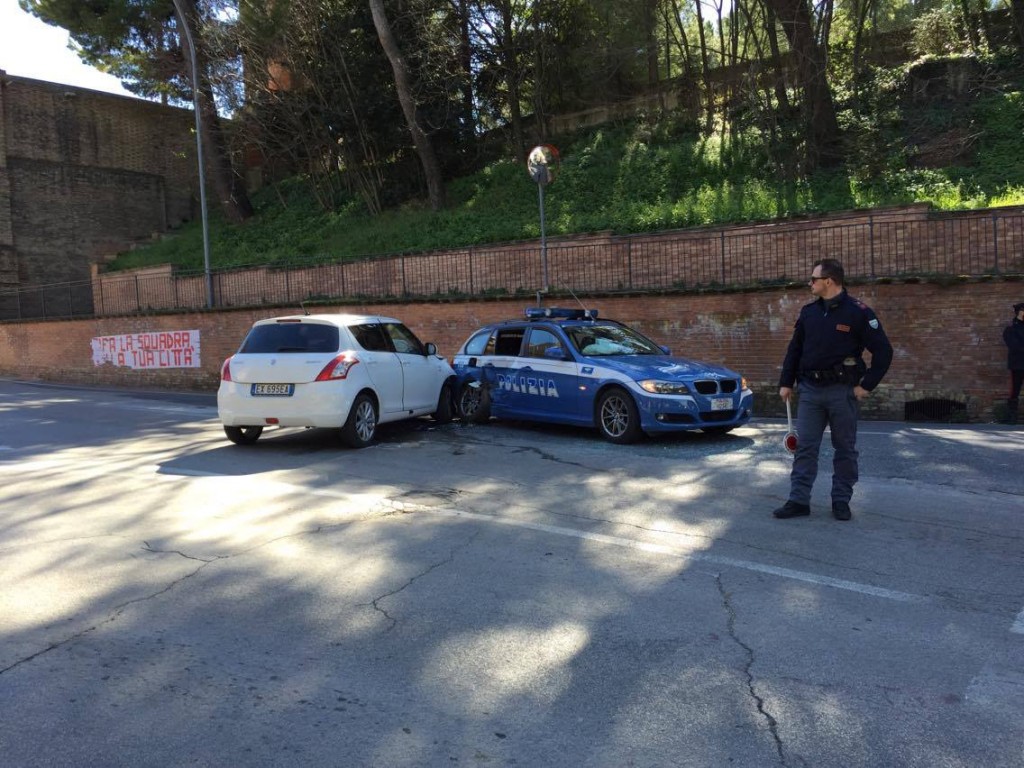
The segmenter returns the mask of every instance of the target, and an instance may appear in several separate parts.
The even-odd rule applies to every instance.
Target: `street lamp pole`
[[[538,196],[540,220],[541,252],[543,290],[537,293],[538,307],[541,303],[541,295],[549,293],[549,283],[544,196],[544,188],[553,181],[558,160],[558,153],[556,148],[550,145],[538,145],[532,149],[527,158],[527,170],[530,176],[538,184]]]
[[[205,185],[205,174],[199,89],[199,76],[195,44],[190,30],[188,21],[179,0],[172,0],[188,45],[190,57],[194,107],[199,187],[202,221],[204,257],[204,271],[208,309],[213,307],[213,291],[210,261],[209,231]]]

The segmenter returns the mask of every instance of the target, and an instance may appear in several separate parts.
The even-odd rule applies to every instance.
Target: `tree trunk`
[[[872,0],[857,0],[854,5],[853,11],[854,37],[852,59],[852,65],[855,82],[861,73],[863,68],[862,63],[864,55],[863,49],[866,32],[867,18]]]
[[[192,53],[190,49],[188,36],[184,33],[184,24],[191,31],[193,40],[197,40],[195,55],[198,70],[191,82],[199,81],[199,89],[197,94],[200,112],[201,134],[200,139],[206,151],[205,164],[211,175],[211,181],[226,219],[239,224],[253,215],[253,209],[241,178],[234,170],[209,81],[206,75],[205,53],[199,33],[198,17],[195,0],[186,0],[184,13],[190,18],[177,20],[183,27],[179,35],[187,71],[192,76]]]
[[[963,27],[971,46],[971,50],[976,56],[980,51],[981,43],[968,0],[959,0],[960,9]]]
[[[689,53],[689,43],[685,28],[680,17],[677,0],[672,0],[672,6],[673,6],[675,26],[672,37],[676,42],[679,49],[683,64],[683,75],[686,80],[693,80],[694,76]],[[669,22],[669,9],[666,7],[664,11],[667,32],[673,29]],[[666,77],[671,77],[670,71]]]
[[[759,58],[770,58],[772,65],[772,87],[779,111],[785,115],[789,114],[790,108],[784,72],[782,55],[779,46],[776,28],[777,20],[771,8],[764,6],[765,20],[764,27],[769,48],[769,57],[765,55],[759,44],[757,49]],[[748,23],[754,29],[754,21],[751,15],[747,13]],[[746,10],[746,3],[742,7]]]
[[[512,130],[513,152],[518,161],[525,163],[525,139],[521,109],[521,90],[520,86],[521,70],[518,52],[518,41],[515,37],[515,20],[512,3],[507,1],[500,4],[499,12],[502,30],[499,44],[508,93],[510,119]]]
[[[658,65],[658,43],[656,34],[657,14],[657,7],[658,0],[645,0],[642,10],[645,35],[645,55],[647,66],[647,83],[651,86],[657,84],[659,78]]]
[[[840,133],[835,108],[827,78],[825,55],[815,39],[812,17],[806,0],[765,0],[766,4],[775,12],[788,39],[796,67],[799,83],[803,90],[802,108],[807,135],[808,147],[805,161],[809,171],[819,167],[833,167],[841,163]]]
[[[470,33],[469,10],[467,6],[467,0],[459,0],[457,9],[459,25],[459,59],[463,81],[462,88],[462,100],[463,120],[466,133],[466,140],[474,141],[476,136],[474,112],[473,95],[472,48]]]
[[[405,118],[424,171],[431,208],[435,211],[441,210],[445,203],[445,192],[441,170],[431,140],[418,124],[417,107],[413,93],[408,67],[401,53],[393,34],[383,6],[383,0],[368,0],[375,27],[383,49],[392,67],[394,75],[397,93]]]
[[[704,107],[706,126],[709,130],[713,122],[713,116],[715,99],[711,80],[707,46],[701,2],[696,2],[695,7],[698,23],[698,30],[702,75],[704,85],[705,103]]]

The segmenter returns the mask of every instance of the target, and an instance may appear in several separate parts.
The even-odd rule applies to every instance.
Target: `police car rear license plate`
[[[731,398],[711,398],[711,411],[718,411],[731,410],[733,406]]]
[[[291,396],[294,391],[294,384],[266,384],[256,383],[251,385],[251,394],[254,396]]]

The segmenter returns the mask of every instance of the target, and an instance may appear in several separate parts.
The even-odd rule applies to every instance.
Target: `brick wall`
[[[966,404],[969,418],[986,421],[1005,396],[1008,379],[1002,329],[1012,318],[1012,304],[1024,300],[1024,283],[1005,280],[986,280],[944,285],[925,283],[854,285],[850,291],[877,310],[896,351],[890,374],[865,407],[865,417],[902,420],[906,403],[930,397],[955,399]],[[217,386],[220,363],[234,351],[254,320],[286,313],[277,309],[202,312],[121,318],[0,324],[0,376],[74,383],[214,392]],[[810,299],[806,288],[727,293],[642,295],[583,300],[606,316],[627,322],[679,354],[720,362],[747,375],[757,393],[756,410],[763,415],[782,414],[776,393],[778,372],[799,308]],[[424,340],[436,343],[441,353],[450,357],[476,326],[521,315],[524,302],[517,300],[348,305],[320,310],[377,313],[401,318]],[[200,329],[202,368],[147,371],[92,365],[90,342],[93,337],[150,331],[168,331]]]
[[[192,112],[185,110],[80,88],[9,76],[0,71],[0,287],[89,279],[90,263],[191,218],[195,168]]]

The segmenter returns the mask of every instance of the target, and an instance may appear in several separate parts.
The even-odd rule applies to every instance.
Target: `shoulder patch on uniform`
[[[872,318],[868,323],[871,328],[876,330],[878,329],[880,324],[877,318]]]

